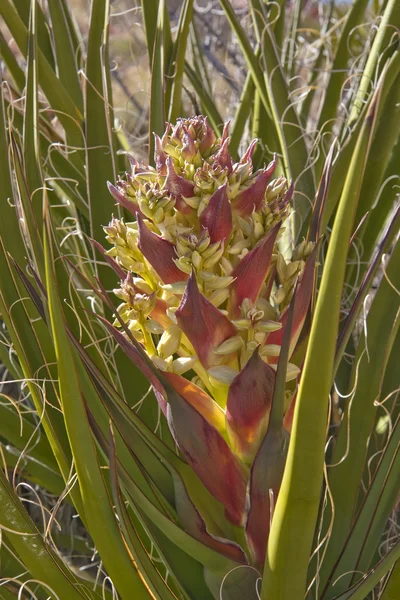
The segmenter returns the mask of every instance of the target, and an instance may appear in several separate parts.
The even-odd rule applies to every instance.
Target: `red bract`
[[[195,275],[192,273],[188,280],[186,289],[179,307],[175,314],[178,324],[193,346],[203,366],[206,368],[222,363],[222,358],[213,352],[222,342],[236,334],[236,329],[229,319],[216,308],[200,292],[196,280]]]
[[[187,275],[180,270],[176,265],[174,261],[176,257],[175,249],[173,244],[167,240],[152,232],[146,225],[141,215],[137,212],[137,218],[139,235],[138,238],[138,246],[140,250],[155,270],[165,284],[169,284],[187,279]]]
[[[233,449],[244,461],[252,460],[267,429],[275,382],[275,371],[261,359],[257,348],[243,369],[235,378],[229,388],[226,410],[227,426]]]
[[[269,164],[267,168],[260,173],[249,187],[241,192],[235,199],[233,203],[233,207],[236,213],[241,216],[245,216],[251,214],[253,210],[258,211],[262,205],[267,187],[268,184],[276,167],[276,158],[274,157],[273,161]]]
[[[257,299],[268,272],[270,265],[275,242],[281,225],[280,221],[263,239],[261,239],[253,249],[245,255],[231,274],[235,279],[231,288],[231,295],[229,305],[229,311],[232,316],[236,317],[240,312],[240,308],[244,299],[249,298],[253,303]]]
[[[211,198],[208,205],[200,215],[200,223],[202,227],[207,228],[210,236],[211,242],[217,242],[226,240],[230,235],[232,231],[232,212],[227,193],[227,183],[218,188]]]

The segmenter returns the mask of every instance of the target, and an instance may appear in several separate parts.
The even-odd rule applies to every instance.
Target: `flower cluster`
[[[121,301],[117,313],[154,364],[186,403],[177,411],[167,397],[160,401],[163,410],[171,413],[169,421],[181,450],[211,493],[224,504],[228,519],[237,525],[244,522],[249,469],[255,458],[267,430],[277,364],[289,305],[297,282],[290,350],[292,354],[301,331],[310,302],[315,260],[313,244],[303,241],[294,250],[290,260],[285,259],[277,247],[289,214],[293,189],[283,176],[273,177],[278,165],[276,159],[262,169],[254,170],[252,162],[256,141],[252,142],[239,161],[234,162],[228,151],[228,125],[224,129],[221,139],[217,139],[206,118],[179,119],[175,126],[168,125],[162,139],[156,136],[155,167],[144,165],[131,158],[131,171],[115,185],[109,184],[110,191],[116,200],[136,218],[130,222],[114,218],[105,229],[111,248],[104,254],[121,279],[121,286],[114,291]],[[235,481],[235,490],[226,488],[223,480],[227,473],[216,475],[213,480],[193,456],[193,440],[189,439],[181,416],[189,408],[194,411],[189,418],[195,431],[209,428],[204,447],[210,446],[213,435],[229,469],[230,482]],[[248,538],[257,562],[266,549],[257,547],[256,538],[249,532]],[[300,370],[289,362],[287,381],[297,377]]]

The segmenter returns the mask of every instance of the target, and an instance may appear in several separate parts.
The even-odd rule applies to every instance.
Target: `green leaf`
[[[40,147],[39,143],[38,126],[39,109],[38,104],[37,58],[37,29],[36,2],[32,2],[31,7],[29,28],[28,47],[26,82],[26,95],[24,117],[23,144],[24,167],[23,171],[26,184],[30,198],[30,203],[34,219],[36,223],[40,222],[42,210],[41,203],[41,194],[34,193],[38,190],[42,187],[41,164]]]
[[[353,539],[347,551],[349,531],[353,521],[357,498],[360,488],[369,437],[373,428],[376,411],[375,401],[379,397],[384,374],[394,340],[400,324],[397,294],[385,278],[383,279],[372,304],[365,324],[367,336],[363,335],[356,353],[350,385],[350,389],[355,388],[354,393],[350,395],[344,408],[344,415],[332,459],[332,465],[329,469],[329,488],[334,506],[333,525],[330,521],[330,510],[326,511],[326,527],[330,527],[331,531],[322,567],[320,571],[320,583],[323,587],[336,573],[336,568],[340,568],[340,574],[352,571],[356,568],[353,563],[356,559],[362,547],[355,547]],[[386,268],[388,278],[393,286],[400,288],[400,244],[397,245]],[[334,589],[340,589],[346,585],[347,577],[341,577]],[[337,559],[344,548],[346,553],[345,561],[336,566]],[[375,532],[375,537],[371,538],[372,544],[379,545],[379,532]],[[355,543],[363,541],[362,529]],[[379,498],[379,492],[373,498]]]
[[[347,66],[351,49],[349,43],[349,37],[352,31],[361,23],[368,1],[369,0],[354,0],[347,14],[346,20],[340,37],[332,65],[327,74],[328,80],[324,100],[318,122],[317,131],[323,130],[322,133],[330,132],[333,128],[342,89],[342,86],[347,74]]]
[[[112,100],[108,93],[109,68],[108,63],[108,21],[109,5],[108,0],[93,0],[90,21],[86,67],[85,117],[86,121],[87,172],[90,224],[90,232],[93,239],[101,239],[104,234],[102,227],[109,221],[113,208],[113,201],[106,184],[107,180],[112,182],[116,180],[116,173],[114,155],[114,148],[112,112],[110,109]],[[102,273],[103,281],[107,282],[110,275],[108,270]]]
[[[95,445],[90,428],[74,357],[66,332],[60,300],[57,294],[57,285],[54,274],[54,255],[50,242],[49,215],[45,211],[45,231],[44,236],[45,250],[46,286],[48,295],[50,322],[56,353],[60,394],[64,417],[84,505],[84,520],[100,554],[107,570],[122,598],[130,599],[134,593],[137,598],[148,598],[148,592],[128,553],[118,526],[101,469]],[[118,563],[114,560],[118,555]]]
[[[39,83],[43,90],[53,110],[57,111],[57,116],[67,133],[71,134],[71,139],[76,140],[76,145],[82,145],[82,139],[79,127],[82,121],[82,115],[69,94],[60,81],[42,51],[39,48],[37,53],[38,65],[38,71]],[[26,57],[28,45],[28,30],[10,0],[3,0],[0,4],[0,14],[3,18],[22,54]]]
[[[130,518],[128,510],[124,502],[124,497],[120,488],[118,477],[118,468],[116,454],[115,442],[113,438],[113,431],[111,427],[110,436],[110,469],[111,487],[114,501],[121,526],[126,541],[134,558],[136,564],[141,575],[145,580],[151,591],[155,596],[161,600],[174,600],[176,597],[162,577],[159,571],[157,570],[141,540],[134,523]]]
[[[153,56],[156,34],[158,19],[159,12],[160,0],[142,0],[141,5],[142,10],[144,27],[146,36],[149,59],[150,67],[153,60]]]
[[[365,600],[368,596],[368,595],[380,581],[385,576],[400,557],[400,544],[398,541],[394,546],[371,571],[367,574],[365,578],[363,579],[351,589],[338,596],[336,596],[334,600]]]
[[[67,568],[65,564],[49,545],[44,542],[42,536],[29,517],[1,469],[0,470],[0,526],[27,567],[36,579],[43,582],[60,597],[67,594],[69,599],[74,600],[94,598],[98,596],[90,592],[88,588],[84,589],[78,582],[73,573]]]
[[[79,80],[77,58],[75,48],[74,38],[71,34],[70,21],[68,17],[68,7],[64,4],[63,0],[49,0],[48,5],[51,21],[55,50],[55,54],[60,80],[65,88],[69,91],[72,99],[82,114],[83,112],[83,102],[81,85]]]
[[[361,112],[364,103],[368,95],[371,84],[375,79],[378,71],[381,67],[382,60],[381,53],[386,50],[391,38],[393,34],[393,29],[399,28],[400,24],[400,5],[397,0],[388,0],[385,7],[374,42],[368,54],[368,59],[362,74],[361,79],[349,118],[349,125],[354,124]],[[395,42],[393,51],[398,46]]]
[[[377,92],[371,105],[349,169],[330,239],[311,329],[309,341],[296,404],[286,467],[272,522],[261,592],[261,600],[278,597],[284,600],[303,597],[305,593],[308,567],[319,508],[323,475],[329,395],[331,387],[342,290],[344,279],[348,245],[350,238],[364,171],[374,129],[379,94]],[[288,572],[292,573],[289,578],[284,575]]]
[[[182,85],[184,72],[186,51],[187,42],[193,10],[193,0],[184,0],[181,12],[172,59],[168,75],[173,77],[172,82],[172,86],[168,118],[169,122],[175,122],[182,112]]]
[[[165,107],[164,98],[165,94],[164,85],[165,68],[164,63],[164,50],[163,46],[164,36],[165,13],[164,8],[164,0],[161,0],[154,40],[151,64],[151,84],[150,107],[149,130],[149,163],[154,166],[154,150],[155,146],[154,135],[162,136],[165,128]]]
[[[400,560],[397,560],[390,574],[389,579],[381,596],[380,595],[380,600],[395,600],[399,597],[400,593]]]
[[[5,39],[2,33],[0,31],[0,55],[7,68],[8,73],[10,74],[13,80],[18,92],[21,93],[24,87],[25,83],[25,79],[23,71],[19,65],[14,53],[13,53]]]
[[[222,135],[222,131],[223,119],[211,94],[206,90],[200,76],[187,62],[185,65],[185,72],[188,78],[200,99],[205,114],[208,118],[216,136],[219,137]]]

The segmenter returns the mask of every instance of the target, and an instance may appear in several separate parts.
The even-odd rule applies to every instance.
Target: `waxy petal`
[[[166,329],[171,326],[171,321],[167,315],[166,311],[169,305],[163,300],[157,297],[156,302],[154,309],[150,313],[151,318],[153,319],[162,326]]]
[[[250,215],[254,210],[258,211],[261,207],[264,199],[267,186],[277,164],[275,155],[273,160],[267,167],[255,180],[250,186],[239,194],[235,199],[233,206],[234,211],[239,215],[242,216]]]
[[[116,201],[130,212],[130,213],[134,215],[138,212],[139,208],[137,203],[132,200],[130,200],[121,192],[119,188],[108,181],[107,183],[108,189]]]
[[[243,369],[235,378],[229,388],[226,410],[227,426],[232,448],[245,462],[250,462],[254,457],[267,430],[269,415],[272,403],[275,381],[275,371],[260,358],[257,347],[253,354]]]
[[[176,209],[184,214],[189,214],[193,210],[189,205],[184,202],[184,197],[192,197],[194,192],[194,183],[182,177],[176,173],[172,158],[169,155],[166,160],[167,176],[163,186],[176,200]]]
[[[221,167],[228,170],[228,174],[232,173],[233,166],[232,159],[229,153],[228,149],[229,139],[225,139],[222,144],[220,149],[214,156],[214,161]]]
[[[163,376],[168,381],[178,394],[182,397],[192,406],[212,425],[219,431],[221,432],[225,431],[225,416],[224,412],[218,404],[204,391],[193,383],[182,376],[174,373],[164,372]]]
[[[176,318],[179,326],[191,342],[200,361],[206,369],[212,366],[220,364],[230,356],[221,357],[213,352],[222,342],[236,334],[236,329],[229,319],[224,315],[205,298],[199,291],[194,273],[192,273],[188,281],[187,286],[178,309],[175,313]]]
[[[244,520],[246,496],[247,479],[243,468],[219,432],[192,406],[177,393],[169,392],[167,411],[169,425],[177,443],[188,462],[210,493],[223,504],[227,518],[236,525],[242,525]]]
[[[137,218],[139,234],[138,239],[138,246],[140,250],[158,274],[164,284],[171,284],[186,279],[187,275],[180,270],[176,265],[174,261],[176,257],[175,249],[172,243],[152,232],[146,225],[140,213],[137,213]]]
[[[227,192],[227,183],[218,188],[209,201],[208,205],[200,215],[200,223],[202,227],[207,228],[212,243],[222,241],[228,239],[232,231],[232,212],[230,203]]]
[[[295,293],[295,300],[293,319],[292,333],[289,354],[289,359],[292,354],[298,340],[306,318],[312,295],[317,251],[317,245],[316,245],[306,262],[301,280]],[[266,343],[271,344],[281,345],[287,319],[288,311],[287,309],[280,319],[282,325],[281,329],[271,333],[267,338]]]
[[[167,168],[166,163],[167,155],[164,150],[162,142],[158,135],[154,133],[155,145],[154,156],[156,168],[158,174],[163,176],[167,175]]]
[[[203,135],[201,140],[199,144],[199,151],[202,153],[207,150],[211,149],[216,140],[216,137],[213,130],[209,124],[206,116],[203,122]]]
[[[267,275],[270,265],[275,242],[281,225],[280,221],[271,229],[265,237],[261,239],[253,249],[242,258],[231,274],[235,279],[231,286],[232,293],[229,303],[229,312],[235,319],[240,313],[240,308],[244,299],[248,298],[254,303],[257,299],[261,288]]]
[[[245,527],[247,541],[255,566],[262,567],[264,563],[266,550],[274,508],[275,508],[284,470],[289,440],[289,434],[284,431],[277,432],[268,430],[258,453],[254,461],[250,478],[250,504]]]
[[[194,142],[193,136],[185,125],[182,125],[183,130],[182,143],[182,148],[181,152],[185,160],[189,162],[193,159],[197,152]]]
[[[251,161],[258,141],[257,137],[256,139],[253,139],[248,148],[240,160],[240,163],[243,164]]]

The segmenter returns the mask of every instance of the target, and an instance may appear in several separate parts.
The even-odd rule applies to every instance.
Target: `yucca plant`
[[[191,0],[182,1],[174,35],[169,21],[173,2],[142,0],[141,13],[149,66],[148,161],[137,142],[131,157],[128,139],[115,125],[109,64],[109,6],[105,0],[94,0],[86,45],[65,0],[48,0],[46,11],[36,2],[2,0],[0,13],[4,20],[0,42],[4,70],[0,130],[1,215],[0,310],[3,324],[0,357],[20,393],[3,393],[0,408],[0,445],[3,467],[0,473],[0,597],[6,599],[143,598],[201,600],[398,599],[400,552],[397,517],[399,469],[399,264],[397,188],[400,122],[398,33],[400,16],[399,3],[358,0],[347,10],[322,2],[316,14],[311,3],[250,1],[245,29],[230,2],[219,0],[247,65],[241,99],[221,104],[200,37],[205,18]],[[20,50],[13,54],[10,36]]]

